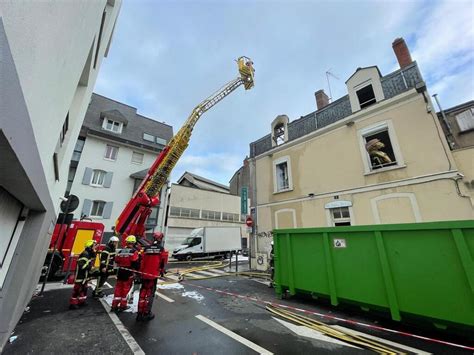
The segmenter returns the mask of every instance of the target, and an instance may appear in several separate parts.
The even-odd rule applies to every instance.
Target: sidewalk
[[[88,305],[77,310],[69,310],[69,299],[72,291],[71,287],[64,288],[57,285],[61,288],[48,290],[41,296],[34,296],[29,305],[29,309],[23,315],[15,329],[13,335],[17,337],[14,341],[5,345],[2,354],[31,354],[35,353],[46,354],[84,354],[88,353],[103,354],[134,354],[115,325],[108,313],[100,302],[89,297],[87,301]],[[51,289],[53,285],[49,284]]]

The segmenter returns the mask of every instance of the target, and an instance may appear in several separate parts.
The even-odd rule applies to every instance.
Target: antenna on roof
[[[329,70],[331,70],[331,68],[326,71],[326,75],[328,86],[329,91],[330,95],[330,100],[332,103],[332,93],[330,83],[329,77],[331,76],[336,79],[339,80],[339,78]]]

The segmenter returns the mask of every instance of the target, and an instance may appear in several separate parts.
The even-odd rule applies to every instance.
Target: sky
[[[175,182],[186,171],[211,179],[226,185],[249,153],[249,144],[270,133],[271,123],[277,115],[286,114],[292,121],[316,110],[314,92],[322,88],[329,94],[326,71],[333,73],[338,79],[330,77],[331,92],[334,100],[347,94],[345,82],[357,67],[377,65],[383,76],[399,68],[392,46],[394,38],[403,37],[426,82],[430,94],[437,94],[443,109],[474,99],[474,2],[457,0],[445,1],[321,1],[317,0],[297,1],[196,0],[166,1],[124,0],[108,56],[103,62],[94,92],[138,108],[138,113],[168,124],[177,132],[194,107],[223,85],[238,76],[235,59],[243,55],[253,58],[255,70],[255,88],[249,91],[240,88],[202,116],[195,128],[189,146],[172,173],[171,182]]]

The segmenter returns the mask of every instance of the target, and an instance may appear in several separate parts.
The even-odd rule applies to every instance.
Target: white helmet
[[[112,236],[109,240],[109,242],[119,242],[119,238],[115,236]]]
[[[274,245],[274,241],[272,239],[271,243],[272,247]]]

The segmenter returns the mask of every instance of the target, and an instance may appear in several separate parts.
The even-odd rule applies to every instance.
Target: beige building
[[[230,226],[238,226],[242,227],[243,245],[247,245],[245,221],[240,214],[240,197],[229,194],[229,187],[190,173],[186,171],[176,184],[171,184],[167,214],[165,238],[165,247],[170,251],[177,247],[190,233],[193,229],[208,226],[217,226],[221,227]]]
[[[315,92],[318,110],[292,122],[284,114],[272,121],[270,134],[251,144],[251,169],[256,198],[256,237],[251,247],[253,258],[268,251],[270,239],[267,233],[276,228],[290,228],[423,222],[449,220],[465,220],[473,218],[473,185],[464,183],[473,180],[474,174],[473,164],[474,146],[451,152],[416,62],[412,61],[404,40],[398,39],[392,44],[401,68],[383,77],[377,67],[359,68],[346,82],[348,95],[330,103],[322,90]]]

